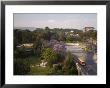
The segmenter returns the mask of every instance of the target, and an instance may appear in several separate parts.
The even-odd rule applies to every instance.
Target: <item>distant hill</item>
[[[14,29],[28,30],[33,31],[37,29],[34,27],[14,27]]]
[[[14,29],[29,30],[32,31],[40,31],[41,29],[41,32],[43,28],[30,27],[14,27]],[[64,29],[56,28],[52,28],[54,29],[50,29],[55,32],[56,31],[64,31],[65,32],[74,31],[75,33],[80,32],[83,30],[75,29]]]

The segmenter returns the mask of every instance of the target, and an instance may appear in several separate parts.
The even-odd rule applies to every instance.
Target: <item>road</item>
[[[94,54],[91,52],[90,52],[86,54],[86,61],[88,70],[88,74],[92,75],[96,75],[97,73],[97,64],[94,62],[93,57]]]
[[[78,63],[78,57],[80,57],[80,56],[85,58],[86,66],[81,66],[83,65],[78,64],[81,70],[81,74],[84,75],[97,75],[97,64],[94,62],[93,57],[94,54],[92,52],[86,53],[85,53],[81,47],[76,45],[67,45],[66,47],[68,52],[69,50],[71,53],[75,55],[74,62],[77,63]]]

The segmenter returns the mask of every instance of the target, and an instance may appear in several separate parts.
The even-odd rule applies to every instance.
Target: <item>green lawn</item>
[[[26,58],[29,62],[31,66],[31,71],[30,69],[29,75],[44,75],[48,74],[49,70],[49,67],[41,67],[35,66],[41,63],[41,61],[39,57],[35,56],[31,56],[31,57]],[[35,67],[32,67],[33,66]]]
[[[27,58],[28,59],[30,64],[32,65],[40,63],[40,61],[41,61],[39,57],[35,56],[32,56]]]
[[[31,67],[31,70],[29,74],[32,75],[44,75],[48,74],[49,70],[49,68],[47,67],[38,67],[34,66],[36,67]]]

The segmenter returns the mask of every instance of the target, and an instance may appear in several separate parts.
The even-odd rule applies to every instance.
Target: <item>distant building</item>
[[[24,43],[26,44],[22,44],[17,46],[18,48],[22,47],[31,48],[33,47],[33,43]]]
[[[16,47],[20,49],[21,48],[25,48],[23,49],[27,52],[31,52],[32,54],[33,48],[33,43],[24,43],[26,44],[22,44],[17,46]]]
[[[75,31],[70,31],[73,33]]]
[[[84,32],[91,31],[89,30],[94,30],[96,28],[92,27],[85,27],[83,31]]]

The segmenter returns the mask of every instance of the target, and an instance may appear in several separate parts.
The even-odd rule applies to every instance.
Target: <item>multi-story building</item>
[[[84,32],[91,31],[89,30],[94,30],[96,28],[92,27],[85,27],[83,31]]]

